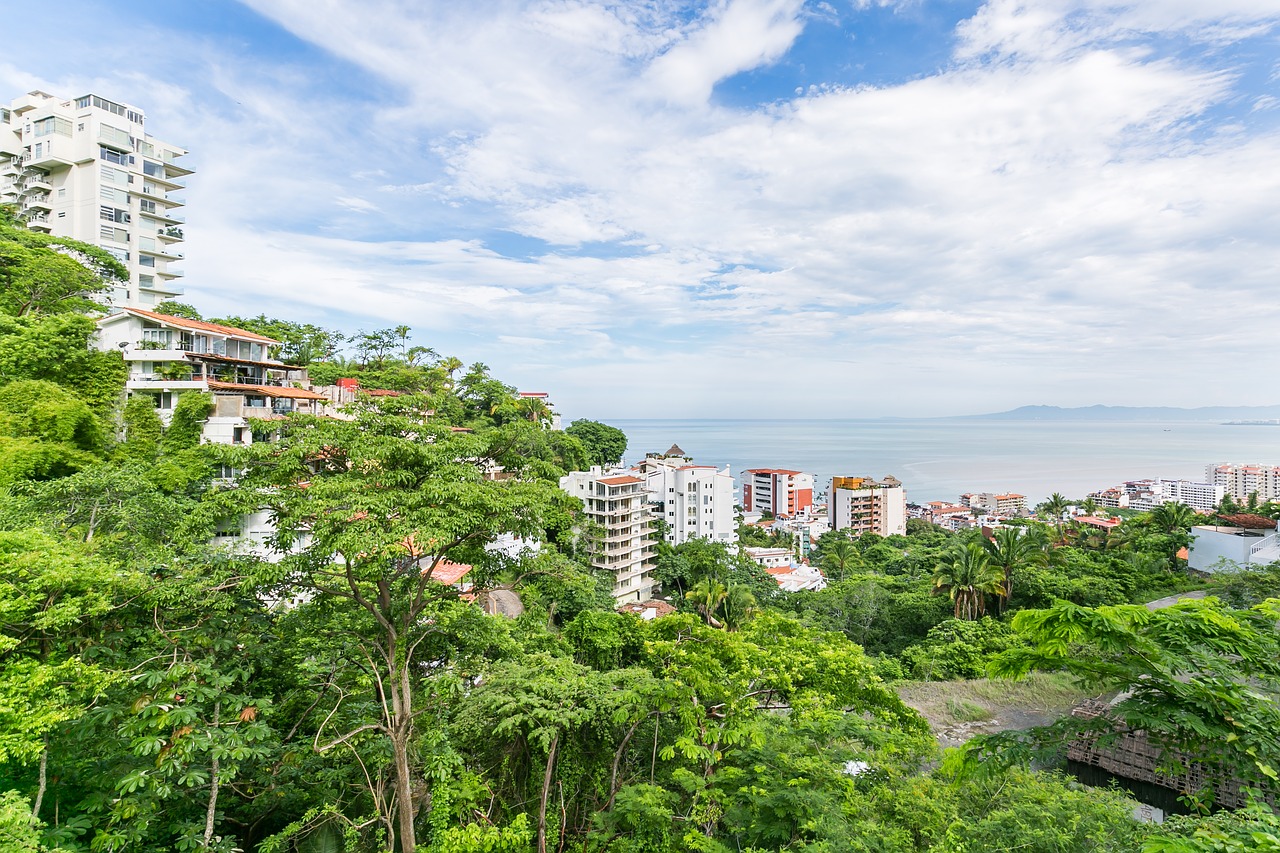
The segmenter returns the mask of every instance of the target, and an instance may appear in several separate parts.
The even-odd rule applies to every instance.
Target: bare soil
[[[1065,676],[1033,673],[1021,681],[984,679],[946,682],[903,682],[896,688],[904,703],[918,711],[928,720],[941,747],[958,747],[975,736],[1010,730],[1019,730],[1050,724],[1068,713],[1075,704],[1090,696],[1074,686]]]

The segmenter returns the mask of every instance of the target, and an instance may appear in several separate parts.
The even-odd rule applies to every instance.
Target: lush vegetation
[[[1196,584],[1175,560],[1186,518],[1135,517],[1102,540],[1084,538],[1060,517],[988,540],[913,522],[906,537],[826,535],[814,555],[834,582],[825,590],[785,596],[757,565],[711,542],[660,548],[657,573],[678,612],[650,622],[614,611],[609,579],[591,571],[575,535],[578,508],[555,483],[564,471],[618,458],[626,447],[614,428],[582,420],[563,433],[547,429],[549,413],[487,373],[413,344],[407,328],[363,333],[352,342],[324,329],[265,318],[219,318],[284,340],[280,355],[324,377],[406,392],[400,397],[361,398],[342,419],[295,416],[272,424],[250,448],[200,444],[200,427],[213,402],[199,393],[183,394],[167,424],[139,398],[125,402],[121,355],[94,353],[81,297],[111,277],[111,265],[87,252],[75,262],[92,277],[62,276],[64,248],[9,228],[0,242],[0,484],[0,849],[33,851],[609,851],[629,853],[756,851],[1211,850],[1275,833],[1275,816],[1263,805],[1225,817],[1188,818],[1157,833],[1133,820],[1128,800],[1051,772],[1031,772],[1011,759],[1049,760],[1034,736],[980,742],[938,770],[938,747],[926,721],[898,698],[895,680],[982,677],[994,663],[1008,676],[1040,668],[1069,673],[1097,689],[1134,687],[1124,718],[1265,788],[1275,778],[1277,570],[1234,575],[1215,585],[1220,598],[1150,614],[1129,605]],[[518,619],[487,615],[482,605],[499,591],[515,591],[526,607]],[[475,597],[439,579],[455,563],[470,564]],[[247,517],[270,518],[270,540],[245,536]],[[540,548],[492,548],[507,533]]]

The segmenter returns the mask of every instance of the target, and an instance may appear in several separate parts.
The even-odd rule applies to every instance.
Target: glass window
[[[156,264],[156,260],[154,257],[146,255],[141,255],[138,262],[140,266],[154,268]]]
[[[130,214],[126,211],[115,208],[111,206],[104,205],[100,207],[100,218],[103,220],[126,224],[131,221]]]

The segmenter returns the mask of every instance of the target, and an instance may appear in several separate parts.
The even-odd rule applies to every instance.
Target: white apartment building
[[[767,512],[777,517],[794,517],[802,513],[813,504],[813,494],[814,476],[810,474],[788,469],[759,468],[743,471],[743,486],[742,505],[745,512]]]
[[[737,541],[734,507],[734,480],[729,467],[720,470],[712,466],[696,465],[686,456],[649,455],[634,468],[643,477],[653,513],[666,523],[665,539],[675,546],[696,538],[731,544]]]
[[[1156,479],[1128,481],[1121,485],[1088,494],[1098,505],[1110,508],[1125,508],[1137,511],[1149,511],[1163,504],[1176,502],[1185,504],[1200,512],[1211,512],[1226,494],[1223,486],[1212,483],[1199,483],[1187,480],[1168,480]]]
[[[129,368],[126,390],[129,395],[144,394],[151,396],[163,421],[169,422],[178,396],[185,391],[212,392],[216,408],[204,427],[204,441],[234,445],[252,443],[252,425],[295,412],[317,414],[330,402],[327,396],[295,386],[306,376],[302,370],[268,357],[268,347],[280,342],[242,329],[154,313],[143,309],[126,307],[98,321],[98,348],[104,351],[121,351]]]
[[[643,478],[621,470],[606,471],[597,465],[587,472],[571,472],[559,480],[561,489],[583,501],[585,518],[591,525],[592,566],[615,575],[613,596],[617,602],[643,602],[652,598],[654,591],[653,571],[656,549],[656,536]]]
[[[828,519],[833,530],[850,529],[857,535],[873,533],[883,536],[905,535],[907,517],[905,491],[900,481],[889,475],[879,481],[866,477],[839,476],[832,479],[828,495]]]
[[[960,496],[960,503],[979,512],[1008,517],[1024,514],[1026,510],[1026,495],[1014,493],[997,494],[993,493],[967,493]]]
[[[1223,464],[1217,465],[1209,464],[1206,469],[1206,481],[1220,487],[1237,502],[1246,502],[1251,494],[1257,493],[1259,501],[1280,501],[1280,466]]]
[[[0,204],[12,204],[31,229],[98,245],[120,260],[129,269],[129,280],[106,296],[112,305],[147,306],[183,294],[177,283],[183,273],[173,266],[184,257],[176,248],[183,240],[183,218],[174,213],[184,202],[174,195],[184,189],[183,179],[193,172],[176,163],[187,151],[147,135],[142,109],[89,94],[68,101],[36,90],[0,107]]]

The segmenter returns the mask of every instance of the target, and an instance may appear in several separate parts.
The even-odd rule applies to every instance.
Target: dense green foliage
[[[181,395],[166,426],[152,406],[124,398],[121,356],[90,351],[91,320],[64,310],[74,298],[20,299],[64,267],[45,242],[20,239],[7,252],[9,299],[0,310],[0,849],[30,851],[360,851],[662,853],[1043,850],[1229,850],[1276,833],[1274,815],[1260,807],[1228,817],[1184,820],[1157,834],[1132,820],[1125,798],[1008,761],[1034,752],[1028,738],[968,751],[986,773],[937,771],[938,747],[926,721],[899,699],[890,679],[976,678],[996,661],[1011,675],[1036,667],[1066,670],[1091,684],[1133,687],[1125,719],[1265,785],[1276,753],[1276,568],[1222,577],[1217,600],[1152,613],[1129,605],[1193,584],[1171,553],[1189,519],[1177,513],[1136,517],[1102,540],[1079,535],[1061,514],[988,541],[914,522],[905,537],[826,535],[813,556],[833,581],[825,590],[783,596],[761,567],[722,545],[701,541],[659,548],[656,573],[677,612],[650,622],[613,611],[610,577],[591,570],[574,537],[579,508],[555,484],[564,471],[617,460],[626,448],[621,431],[587,420],[555,433],[545,402],[412,342],[406,327],[357,334],[345,359],[335,332],[265,317],[223,319],[282,340],[280,357],[309,364],[313,379],[357,378],[363,387],[400,389],[402,397],[361,397],[341,419],[294,415],[260,428],[249,448],[200,444],[212,400],[194,392]],[[526,609],[517,619],[487,614],[484,603],[515,592]],[[459,563],[471,566],[468,591],[443,576]],[[244,534],[267,518],[274,533],[266,540]],[[491,548],[506,533],[534,547]]]

